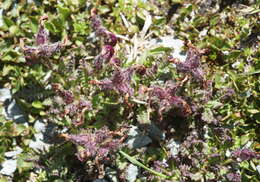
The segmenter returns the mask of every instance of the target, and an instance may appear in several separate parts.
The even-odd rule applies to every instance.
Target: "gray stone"
[[[14,120],[17,123],[27,123],[27,118],[24,113],[20,108],[18,104],[16,103],[15,99],[9,99],[5,101],[5,112],[4,114],[6,118],[10,120]]]
[[[31,148],[37,151],[47,151],[49,149],[50,145],[50,144],[45,143],[43,140],[44,136],[43,138],[43,133],[36,133],[34,136],[35,139],[30,141],[29,146]]]
[[[186,53],[185,55],[182,51],[182,47],[184,46],[184,41],[180,40],[181,39],[174,38],[171,36],[164,36],[166,37],[161,37],[161,42],[162,40],[161,44],[166,47],[169,47],[174,49],[172,53],[171,52],[171,56],[174,58],[178,58],[181,61],[185,61],[186,57]]]
[[[130,149],[131,148],[139,148],[147,146],[148,144],[152,143],[152,141],[150,137],[142,135],[138,135],[138,136],[128,139],[127,143]]]
[[[46,125],[43,121],[39,120],[36,120],[34,124],[34,129],[35,127],[36,132],[45,132],[46,130]]]
[[[10,89],[6,88],[2,88],[1,90],[0,88],[0,102],[2,102],[4,103],[4,107],[3,114],[8,120],[13,120],[17,123],[25,123],[27,122],[27,118],[24,113],[20,108],[18,104],[16,102],[14,98],[13,99],[11,93]]]
[[[131,126],[131,127],[128,132],[128,136],[135,137],[140,133],[140,131],[137,126]]]
[[[149,137],[150,137],[154,140],[158,141],[163,140],[165,140],[165,133],[161,130],[154,124],[153,123],[147,127],[149,128],[148,131]]]
[[[260,165],[257,165],[256,168],[257,171],[260,176]]]
[[[34,124],[34,128],[36,132],[34,135],[34,140],[31,140],[29,144],[29,147],[37,151],[39,150],[41,151],[45,151],[49,149],[50,145],[51,144],[46,143],[44,139],[44,136],[47,129],[46,128],[46,123],[42,120],[36,120]]]
[[[138,173],[138,167],[132,164],[131,164],[127,167],[126,172],[126,180],[129,182],[133,182],[137,179]]]
[[[168,143],[166,147],[171,150],[170,151],[171,156],[173,156],[177,155],[179,151],[180,143],[179,141],[175,141],[174,139],[171,139]]]
[[[152,139],[146,135],[142,134],[140,130],[136,126],[132,126],[129,131],[128,136],[129,136],[127,140],[127,144],[129,148],[139,148],[144,147],[152,142]]]
[[[12,95],[11,97],[11,93],[10,89],[6,88],[2,88],[1,90],[0,88],[0,102],[4,102],[8,99],[11,99]]]
[[[11,159],[9,160],[4,161],[1,165],[2,169],[1,167],[0,174],[1,174],[9,176],[13,176],[13,174],[15,171],[17,167],[17,160]]]
[[[17,148],[16,146],[14,151],[5,152],[4,156],[5,154],[5,157],[12,158],[16,158],[16,156],[20,154],[21,152],[22,154],[23,149],[17,146]]]

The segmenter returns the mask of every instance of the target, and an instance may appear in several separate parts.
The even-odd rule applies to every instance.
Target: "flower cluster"
[[[148,77],[156,74],[156,73],[158,69],[158,64],[155,64],[153,65],[149,68],[146,67],[142,65],[137,65],[135,70],[137,71],[135,72],[143,76],[148,76]]]
[[[81,98],[79,99],[75,99],[75,97],[72,91],[68,90],[64,90],[60,87],[62,86],[58,84],[53,83],[55,84],[52,84],[52,89],[56,92],[58,96],[54,97],[54,101],[59,105],[59,109],[51,108],[51,113],[57,115],[55,114],[59,114],[59,116],[64,117],[67,115],[71,118],[74,125],[80,125],[84,123],[84,115],[85,111],[88,111],[92,109],[92,103],[89,101]]]
[[[170,87],[164,88],[163,88],[156,86],[149,88],[151,89],[150,94],[151,100],[157,102],[155,103],[159,103],[159,114],[161,115],[163,111],[168,111],[168,110],[173,108],[178,110],[178,113],[183,116],[189,116],[187,115],[191,114],[191,109],[190,107],[185,100],[180,97],[175,95],[176,91],[178,87],[177,85],[170,85]]]
[[[219,137],[220,140],[223,144],[227,143],[231,143],[232,141],[231,132],[230,134],[230,129],[223,127],[218,127],[220,126],[213,128],[213,132],[215,135],[215,136]]]
[[[255,158],[260,158],[260,155],[259,155],[255,152],[249,149],[245,148],[246,149],[238,149],[232,152],[233,156],[233,157],[238,158],[243,161],[248,160]]]
[[[63,101],[67,104],[72,104],[70,103],[74,102],[74,96],[72,92],[68,90],[65,90],[61,89],[61,85],[54,83],[53,82],[52,87],[53,91],[57,93],[61,98],[62,96]]]
[[[66,104],[69,104],[73,102],[74,100],[74,96],[72,92],[68,90],[61,90],[63,91],[59,91],[59,95],[63,98]]]
[[[43,16],[40,20],[40,25],[38,33],[36,35],[35,39],[36,46],[30,47],[32,46],[25,46],[22,38],[20,41],[20,44],[23,51],[25,55],[25,58],[28,64],[30,65],[39,63],[41,59],[48,58],[60,50],[64,45],[64,44],[60,42],[52,43],[49,42],[49,35],[48,31],[44,28],[44,26],[43,22],[48,18],[47,16]]]
[[[223,94],[220,99],[223,101],[227,101],[228,99],[233,98],[231,97],[235,95],[235,93],[234,89],[230,88],[227,88],[223,90]]]
[[[71,116],[76,116],[74,115],[78,114],[84,110],[90,110],[92,109],[92,105],[91,102],[83,100],[81,100],[77,103],[73,103],[66,106],[65,107],[65,112],[69,114]]]
[[[121,94],[127,94],[130,96],[132,96],[134,92],[133,88],[131,86],[131,81],[132,75],[134,71],[134,68],[132,67],[126,68],[128,69],[123,69],[119,67],[116,67],[113,76],[109,79],[105,79],[101,81],[92,81],[91,83],[99,85],[102,89],[114,90]]]
[[[79,160],[84,161],[89,158],[93,158],[97,157],[97,159],[101,161],[103,159],[107,157],[108,155],[121,147],[124,138],[119,136],[115,136],[118,135],[114,132],[110,131],[107,127],[104,127],[100,129],[95,131],[88,131],[88,132],[84,134],[74,135],[63,135],[66,139],[71,141],[84,147],[84,149],[78,153],[77,157],[78,156]]]
[[[94,7],[91,11],[91,18],[92,26],[95,31],[96,35],[102,37],[104,40],[105,45],[103,47],[100,54],[95,57],[94,62],[94,68],[97,70],[101,70],[103,66],[103,63],[107,63],[110,61],[114,54],[114,46],[115,46],[117,42],[117,38],[114,34],[109,31],[103,26],[102,27],[102,23],[98,15],[97,16],[97,11]]]
[[[232,182],[241,182],[241,175],[237,173],[228,173],[226,176],[229,181]]]
[[[91,11],[91,18],[92,26],[95,31],[97,36],[101,36],[104,37],[105,41],[105,44],[108,45],[115,46],[117,42],[117,39],[115,35],[109,31],[103,26],[102,27],[102,23],[98,15],[97,14],[97,9],[95,8],[94,7]]]
[[[204,79],[204,73],[200,63],[201,57],[206,51],[207,50],[200,50],[191,44],[189,43],[187,44],[189,48],[187,53],[187,57],[185,61],[183,62],[180,61],[174,58],[170,60],[170,62],[174,62],[176,65],[177,71],[191,74],[194,79],[199,81],[203,81]]]

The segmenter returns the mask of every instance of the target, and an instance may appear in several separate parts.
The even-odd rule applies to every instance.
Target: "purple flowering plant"
[[[48,17],[47,15],[40,17],[40,24],[38,32],[35,37],[35,46],[30,46],[24,45],[24,41],[22,38],[20,41],[20,45],[23,51],[25,56],[26,62],[28,65],[32,65],[38,63],[40,63],[42,59],[46,59],[45,60],[52,56],[53,54],[61,50],[62,47],[65,46],[66,42],[66,39],[64,43],[60,42],[50,43],[49,40],[49,33],[46,28],[45,30],[44,23],[44,21],[48,19]]]
[[[22,154],[11,158],[18,161],[17,170],[14,174],[14,182],[22,176],[21,181],[50,181],[54,180],[71,181],[93,181],[97,179],[109,181],[135,181],[256,181],[259,176],[259,146],[257,142],[259,113],[258,92],[258,84],[256,77],[258,73],[256,44],[252,43],[257,37],[257,27],[253,26],[258,11],[248,4],[240,7],[251,7],[240,12],[238,2],[231,5],[225,2],[183,1],[62,1],[56,6],[54,1],[43,1],[40,6],[27,5],[35,8],[21,8],[18,2],[18,9],[7,15],[6,10],[17,6],[4,3],[3,22],[10,25],[10,30],[0,26],[0,31],[5,43],[0,42],[1,48],[11,42],[15,44],[20,40],[20,48],[11,47],[10,54],[3,49],[0,84],[12,89],[15,83],[20,83],[14,87],[12,97],[28,115],[28,125],[4,120],[0,127],[0,136],[6,135],[9,140],[1,140],[0,149],[0,161],[11,157],[9,151],[16,149],[13,145],[24,146]],[[32,18],[17,21],[17,25],[11,22],[17,17],[7,18],[18,11],[24,16],[23,11],[37,14],[38,19]],[[3,109],[10,119],[16,108],[12,109],[11,104]],[[18,27],[23,30],[14,39],[10,38]],[[5,62],[12,54],[20,58],[14,59],[10,64]],[[22,158],[27,151],[36,157],[32,159],[28,157]],[[23,65],[17,71],[11,65]],[[2,150],[3,145],[9,145],[8,151]],[[31,24],[32,31],[25,29]],[[243,42],[250,37],[248,45]],[[0,168],[0,179],[4,169]],[[213,10],[225,6],[228,8]],[[235,14],[239,20],[235,21]],[[44,124],[40,123],[43,117]],[[61,171],[59,176],[56,171]],[[33,164],[31,168],[28,163]]]
[[[217,159],[227,160],[224,156],[216,152],[216,147],[220,145],[231,147],[233,143],[230,130],[221,124],[219,119],[215,116],[217,109],[223,106],[221,102],[226,101],[234,95],[233,89],[227,88],[218,94],[218,101],[214,101],[213,86],[213,81],[209,80],[209,73],[202,61],[208,53],[207,49],[200,49],[193,45],[190,41],[186,44],[187,48],[187,56],[185,60],[181,61],[175,58],[165,59],[165,57],[157,58],[154,63],[146,65],[139,64],[125,65],[123,60],[118,57],[118,47],[121,41],[118,37],[104,26],[96,8],[93,8],[90,13],[90,24],[101,46],[97,55],[93,56],[92,62],[88,62],[83,58],[77,64],[73,63],[71,73],[67,73],[67,80],[63,80],[66,84],[52,83],[52,90],[54,94],[53,100],[48,112],[54,117],[53,121],[65,122],[71,122],[73,130],[80,127],[85,127],[100,122],[102,127],[98,129],[90,129],[80,130],[74,134],[60,134],[62,138],[77,145],[77,157],[82,163],[93,159],[93,165],[99,168],[99,175],[104,172],[103,164],[115,159],[116,152],[126,147],[125,139],[128,137],[127,132],[118,132],[111,130],[107,127],[108,123],[123,120],[129,120],[133,122],[141,113],[148,111],[148,122],[154,122],[162,130],[166,130],[167,136],[172,134],[166,128],[170,127],[177,130],[177,124],[174,118],[179,118],[189,124],[181,126],[182,130],[187,132],[186,136],[182,134],[182,142],[176,154],[169,155],[167,160],[159,167],[161,163],[159,159],[154,162],[155,170],[159,173],[164,173],[168,175],[157,174],[168,179],[179,177],[163,168],[178,168],[180,172],[179,180],[195,180],[204,174],[200,169],[210,169],[210,178],[225,179],[216,171],[221,170],[227,171],[226,179],[232,181],[238,181],[239,175],[228,170],[228,166],[220,166]],[[47,58],[61,48],[61,43],[56,43],[58,48],[54,48],[54,44],[49,44],[49,35],[44,27],[42,18],[36,38],[36,48],[24,47],[25,58],[30,61],[40,60],[42,58]],[[244,160],[255,158],[257,154],[247,149],[233,151],[232,156]],[[205,133],[212,135],[217,139],[216,146],[210,146],[215,153],[206,152],[206,148],[210,147],[205,141]],[[163,69],[175,65],[171,72],[173,76],[168,78],[163,82],[159,79]],[[118,123],[121,128],[126,131],[125,124]],[[114,115],[118,109],[124,112]],[[188,123],[195,119],[195,123]],[[145,103],[140,107],[139,103]],[[42,50],[47,51],[45,54]],[[165,142],[169,142],[168,138]],[[235,159],[232,163],[236,163]],[[153,177],[150,179],[158,179]]]

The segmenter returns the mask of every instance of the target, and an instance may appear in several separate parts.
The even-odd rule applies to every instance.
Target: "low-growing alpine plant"
[[[21,136],[8,133],[6,128],[11,124],[7,120],[0,127],[0,136],[5,136],[0,147],[1,161],[6,155],[2,146],[13,143],[7,150],[13,150],[16,143],[25,148],[18,156],[18,169],[13,175],[14,181],[18,179],[36,181],[94,181],[98,179],[106,181],[177,181],[238,182],[259,180],[259,146],[257,142],[259,118],[259,113],[257,100],[259,83],[255,76],[259,74],[259,65],[256,60],[259,55],[256,44],[245,45],[247,39],[257,37],[256,15],[260,12],[254,4],[241,5],[237,0],[235,3],[213,2],[160,1],[156,2],[140,1],[88,1],[84,3],[79,1],[61,1],[61,5],[56,5],[58,16],[53,16],[57,12],[52,8],[53,2],[44,2],[42,14],[37,13],[39,20],[31,18],[36,35],[25,29],[14,42],[19,44],[19,53],[9,55],[19,55],[22,67],[19,71],[5,65],[0,83],[13,82],[4,86],[11,87],[15,82],[13,76],[21,75],[21,85],[16,89],[13,97],[17,102],[29,115],[29,124],[22,127],[29,127],[28,131],[22,128]],[[171,46],[161,45],[164,35],[181,38],[184,44],[181,51],[185,53],[184,60],[171,54],[176,51]],[[41,145],[48,143],[48,149],[41,149],[36,152],[30,148],[29,137],[39,137],[39,129],[41,134]],[[40,129],[39,118],[43,118],[46,125],[44,129]],[[37,157],[30,159],[26,152]],[[238,10],[240,5],[249,9]],[[4,52],[5,60],[8,53]],[[8,9],[8,3],[3,7]],[[29,26],[24,23],[21,27]],[[10,80],[5,75],[10,75]],[[177,42],[181,40],[171,39]]]
[[[47,59],[54,54],[54,53],[59,51],[64,45],[64,43],[58,42],[54,43],[50,43],[49,40],[49,35],[48,31],[44,28],[44,21],[49,18],[46,16],[42,16],[40,19],[40,25],[39,30],[36,36],[35,37],[35,42],[36,46],[24,46],[24,43],[22,38],[21,41],[21,47],[25,55],[25,58],[27,62],[27,64],[31,65],[33,64],[40,63],[41,60]]]

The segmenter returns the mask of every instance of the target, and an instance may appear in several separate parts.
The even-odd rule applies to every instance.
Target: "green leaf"
[[[25,171],[27,171],[31,169],[32,169],[33,165],[33,163],[31,162],[27,162],[26,160],[28,156],[22,155],[17,159],[17,166],[19,173],[21,173]]]
[[[234,50],[232,51],[228,54],[226,58],[229,59],[236,59],[241,55],[241,51],[239,50]]]
[[[4,0],[4,4],[3,2],[1,5],[4,10],[6,10],[10,8],[12,4],[12,0]]]
[[[109,12],[110,10],[110,8],[108,6],[104,5],[103,6],[99,6],[98,9],[100,13],[101,14],[105,14]]]
[[[34,101],[32,104],[33,107],[39,109],[40,109],[44,108],[42,104],[42,102],[38,101]]]
[[[7,61],[12,61],[20,55],[18,51],[12,50],[11,48],[7,50],[4,54],[2,58],[2,60]]]
[[[219,89],[222,88],[225,82],[225,76],[224,78],[223,73],[216,73],[214,81],[215,85],[215,87]]]
[[[67,19],[67,18],[70,14],[71,12],[69,8],[61,7],[63,6],[59,5],[57,6],[58,10],[59,14],[60,14],[63,21]]]
[[[159,47],[152,49],[149,51],[151,55],[159,54],[171,51],[173,49],[169,47],[165,47],[161,46],[162,47]]]
[[[210,24],[211,26],[215,26],[219,21],[220,17],[218,16],[216,16],[211,19],[210,20]]]
[[[150,172],[155,175],[156,175],[165,179],[169,179],[170,177],[161,173],[158,172],[145,166],[145,165],[138,161],[134,158],[130,156],[124,152],[123,151],[119,151],[120,154],[122,155],[133,164],[138,166]]]
[[[250,139],[250,135],[248,134],[244,135],[243,134],[240,138],[240,145],[242,145],[242,146],[246,144]]]
[[[60,32],[62,32],[64,29],[64,23],[60,18],[56,18],[52,20],[52,22],[55,27],[55,33]]]
[[[53,23],[49,22],[46,22],[45,24],[46,30],[47,28],[50,32],[54,33],[58,32],[57,31]]]
[[[8,75],[11,70],[15,70],[15,68],[13,66],[9,65],[5,65],[2,72],[2,76],[4,76]]]
[[[76,21],[73,25],[74,31],[82,35],[87,35],[87,30],[88,28],[86,23],[84,22],[77,22],[76,24]]]
[[[27,130],[26,126],[22,124],[18,124],[14,126],[14,130],[13,133],[15,136],[19,136],[20,135]]]
[[[5,24],[7,27],[11,27],[12,25],[16,25],[15,24],[11,19],[4,16],[3,15],[3,20]]]
[[[213,101],[215,100],[211,101],[208,101],[206,105],[206,107],[214,109],[216,109],[222,106],[223,104],[217,101]]]
[[[252,114],[256,114],[260,112],[258,109],[248,109],[247,111]]]
[[[146,109],[145,111],[144,111],[138,115],[137,114],[137,119],[140,124],[147,124],[151,123],[149,113]]]
[[[213,36],[209,39],[212,45],[212,46],[218,50],[226,50],[232,47],[228,44],[228,43],[226,39],[222,39],[218,37],[214,36]]]
[[[251,72],[240,74],[241,75],[250,75],[259,74],[260,73],[260,69],[252,72]]]

